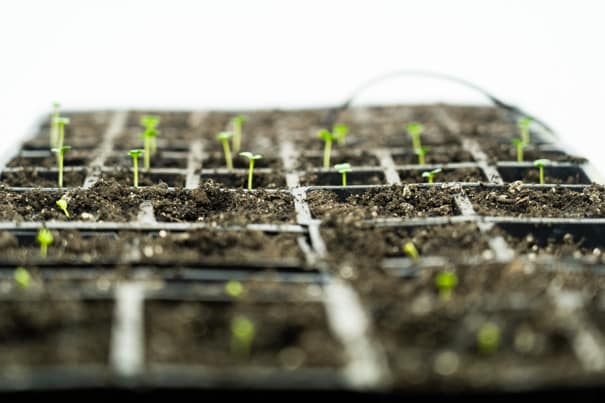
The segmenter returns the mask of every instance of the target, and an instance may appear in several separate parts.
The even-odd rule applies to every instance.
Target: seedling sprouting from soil
[[[415,261],[419,259],[419,253],[416,247],[413,242],[409,241],[404,244],[402,248],[405,254]]]
[[[324,140],[323,166],[327,170],[330,166],[330,162],[332,145],[333,141],[337,139],[334,134],[329,131],[325,129],[321,129],[318,133],[318,137]]]
[[[435,169],[430,171],[426,171],[422,173],[422,177],[428,178],[427,179],[428,183],[433,183],[435,175],[441,172],[442,172],[442,168],[437,168]]]
[[[239,298],[243,295],[244,291],[244,287],[243,287],[242,283],[236,280],[229,280],[225,285],[225,290],[227,294],[234,298]]]
[[[454,288],[458,285],[458,277],[454,272],[450,271],[443,271],[438,273],[435,279],[435,284],[439,292],[440,297],[444,302],[450,299]]]
[[[336,164],[334,167],[342,176],[342,186],[346,186],[347,184],[347,179],[346,174],[351,171],[351,167],[349,163],[344,163],[340,164]]]
[[[128,151],[128,156],[129,154],[132,158],[133,162],[133,185],[134,187],[138,187],[138,160],[140,156],[140,155],[144,153],[144,150],[140,149],[134,149]]]
[[[155,130],[155,135],[149,139],[150,145],[150,152],[152,155],[156,153],[157,147],[156,138],[158,133],[157,128],[160,122],[160,117],[156,115],[145,115],[140,118],[140,123],[145,129],[143,135],[144,139],[146,131]]]
[[[52,104],[53,112],[51,116],[50,123],[50,147],[53,148],[57,146],[58,134],[58,127],[57,120],[60,115],[60,105],[57,101]]]
[[[413,149],[416,150],[420,148],[421,147],[421,143],[420,136],[424,129],[424,126],[420,123],[414,122],[412,122],[407,125],[407,130],[408,134],[412,137]]]
[[[155,138],[157,135],[157,130],[150,128],[151,129],[146,129],[143,135],[144,139],[144,167],[146,171],[150,169],[150,160],[152,152],[153,145],[151,145],[155,142]]]
[[[233,136],[233,132],[221,132],[217,134],[216,138],[222,143],[223,147],[226,165],[228,170],[233,170],[233,164],[229,141]]]
[[[533,162],[534,166],[538,167],[539,171],[539,183],[543,185],[545,181],[544,180],[544,167],[551,164],[551,161],[548,159],[539,159],[534,161]]]
[[[232,118],[231,121],[233,132],[233,150],[236,154],[240,151],[241,147],[241,142],[243,131],[243,124],[248,120],[244,115],[239,115]]]
[[[418,155],[418,164],[420,165],[424,165],[425,163],[425,155],[429,148],[425,146],[421,146],[413,151]]]
[[[67,145],[65,145],[60,147],[51,149],[52,152],[56,153],[57,157],[58,179],[58,187],[61,188],[63,187],[63,179],[64,157],[64,152],[72,148],[71,147]]]
[[[15,269],[13,276],[15,281],[21,288],[26,289],[31,285],[31,277],[28,271],[28,270],[23,267],[20,266]]]
[[[55,148],[59,148],[63,147],[64,141],[64,133],[65,125],[69,124],[70,123],[70,119],[68,118],[62,117],[58,117],[54,120],[57,126],[57,134],[58,132]]]
[[[520,134],[521,138],[525,144],[530,144],[530,132],[529,128],[531,124],[532,120],[532,119],[528,117],[525,117],[518,120],[518,126],[520,130]]]
[[[526,147],[526,143],[521,139],[513,139],[512,141],[513,145],[516,147],[517,161],[522,163],[523,159],[523,149]]]
[[[62,197],[56,201],[56,205],[60,208],[65,215],[66,217],[70,217],[70,215],[67,209],[68,205],[68,202],[66,197],[64,196]]]
[[[255,326],[252,321],[244,316],[235,316],[231,322],[231,351],[233,355],[242,358],[246,358],[250,355],[252,343],[255,335]]]
[[[339,145],[345,145],[346,143],[346,137],[348,133],[348,126],[343,124],[336,124],[333,126],[333,130],[332,132],[334,137],[337,141]]]
[[[53,243],[54,239],[53,235],[52,235],[51,231],[46,228],[41,228],[38,232],[36,239],[37,242],[40,246],[40,252],[43,257],[47,257],[48,246],[49,246]]]
[[[253,173],[255,160],[263,158],[262,157],[262,155],[258,154],[254,154],[250,152],[241,152],[240,155],[248,159],[249,161],[248,185],[248,190],[251,190],[252,188]]]
[[[499,348],[500,342],[500,329],[498,325],[492,322],[485,322],[478,330],[476,336],[477,347],[479,352],[483,354],[490,354],[495,352]]]

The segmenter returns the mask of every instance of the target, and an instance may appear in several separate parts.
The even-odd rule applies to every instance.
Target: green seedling
[[[160,122],[160,117],[156,115],[143,115],[140,120],[140,124],[145,128],[145,132],[151,130],[155,130],[156,135],[150,138],[149,143],[150,141],[150,152],[152,155],[156,153],[157,149],[156,137],[158,132],[157,127]],[[145,134],[142,135],[145,136]]]
[[[438,168],[430,171],[426,171],[422,173],[422,177],[423,177],[427,178],[428,182],[429,183],[433,183],[435,175],[441,172],[442,172],[442,168]]]
[[[418,164],[420,165],[424,165],[425,163],[425,157],[427,150],[428,152],[429,147],[425,146],[422,146],[414,150],[415,152],[418,156]]]
[[[223,147],[226,165],[228,170],[233,170],[233,164],[229,141],[233,136],[233,132],[221,132],[216,135],[217,139],[222,143]]]
[[[63,177],[64,159],[64,155],[65,151],[71,149],[71,146],[65,145],[60,147],[51,149],[52,152],[56,153],[57,157],[58,179],[58,187],[61,188],[63,187]]]
[[[341,145],[341,146],[346,144],[346,137],[348,133],[349,130],[347,125],[341,124],[334,124],[332,132],[339,145]]]
[[[144,142],[144,167],[147,172],[150,168],[150,161],[152,152],[153,144],[157,135],[157,130],[150,128],[145,130],[143,134]]]
[[[524,158],[523,155],[523,150],[526,146],[526,143],[521,139],[514,139],[513,138],[512,143],[516,147],[517,159],[518,162],[522,162]]]
[[[342,186],[347,186],[347,178],[346,174],[352,170],[351,167],[349,163],[340,163],[342,164],[337,164],[333,167],[342,175]]]
[[[57,140],[55,144],[55,148],[59,148],[63,147],[64,141],[64,135],[65,125],[67,125],[71,122],[69,118],[61,117],[55,117],[54,121],[57,127]]]
[[[58,134],[58,129],[57,120],[60,115],[60,105],[57,101],[52,104],[53,112],[51,116],[50,123],[50,148],[53,148],[57,146]]]
[[[225,285],[225,290],[227,294],[234,298],[239,298],[243,295],[244,291],[244,287],[243,287],[242,283],[236,280],[229,280]]]
[[[321,129],[318,133],[318,137],[324,140],[323,166],[326,170],[330,167],[330,163],[332,144],[336,138],[334,134],[329,131],[325,129]]]
[[[407,125],[407,130],[408,134],[412,137],[413,149],[416,150],[420,148],[421,147],[421,143],[420,136],[424,129],[424,126],[420,123],[414,122],[412,122]]]
[[[454,288],[458,285],[458,277],[454,272],[450,271],[442,271],[436,276],[435,281],[435,285],[439,292],[440,298],[445,301],[450,299]]]
[[[31,278],[30,274],[26,268],[20,266],[15,269],[13,276],[16,283],[23,289],[28,289],[31,284]]]
[[[534,166],[538,167],[539,171],[539,182],[542,186],[544,183],[544,167],[551,164],[551,161],[548,159],[540,159],[533,161]]]
[[[233,132],[233,140],[232,138],[233,146],[233,150],[236,154],[241,150],[241,142],[243,131],[243,125],[247,120],[247,116],[239,115],[232,118],[231,121]]]
[[[233,355],[244,359],[250,355],[252,345],[255,333],[255,325],[251,320],[243,316],[237,316],[231,320],[231,350]]]
[[[40,246],[40,252],[43,257],[47,257],[48,246],[49,246],[53,243],[54,239],[53,235],[52,235],[51,231],[46,228],[41,228],[38,232],[36,239],[37,242]]]
[[[415,261],[419,259],[419,253],[414,243],[410,241],[409,241],[404,244],[402,248],[405,254]]]
[[[248,190],[252,190],[252,183],[254,166],[255,160],[261,159],[262,155],[258,154],[254,154],[250,152],[241,152],[239,155],[244,157],[248,159],[249,161],[248,185]]]
[[[478,351],[483,354],[491,354],[498,350],[500,343],[501,336],[500,333],[500,329],[498,325],[492,322],[485,322],[478,330],[476,336],[476,340]]]
[[[138,187],[138,160],[140,156],[140,155],[144,153],[144,150],[140,149],[134,149],[128,151],[128,155],[132,157],[133,163],[133,185],[134,187]]]
[[[521,138],[526,145],[531,143],[530,142],[530,132],[529,128],[532,122],[532,119],[528,117],[525,117],[518,120],[518,126],[520,130],[520,134]]]
[[[66,217],[70,217],[70,215],[67,209],[68,205],[68,202],[66,197],[64,196],[62,197],[56,201],[56,205],[60,208],[65,215]]]

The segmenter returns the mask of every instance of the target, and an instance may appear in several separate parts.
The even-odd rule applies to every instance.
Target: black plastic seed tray
[[[138,121],[145,111],[74,112],[64,140],[74,148],[66,154],[66,188],[56,188],[57,170],[48,149],[48,117],[42,118],[22,148],[5,156],[0,174],[0,305],[34,301],[58,320],[55,337],[43,328],[32,333],[31,343],[44,345],[47,336],[69,341],[88,353],[79,339],[87,331],[104,328],[103,351],[94,362],[81,362],[79,353],[54,349],[69,356],[34,365],[25,354],[0,362],[0,389],[33,391],[87,389],[323,390],[396,396],[407,393],[478,393],[547,392],[563,388],[582,390],[601,388],[605,367],[605,329],[600,318],[605,297],[599,288],[604,270],[605,190],[596,184],[603,182],[589,162],[566,152],[555,136],[537,123],[533,125],[525,162],[517,162],[511,140],[518,136],[515,113],[498,108],[437,105],[346,108],[336,115],[327,109],[217,112],[207,111],[161,111],[156,153],[148,171],[141,170],[139,188],[133,188],[130,149],[141,148]],[[253,175],[253,190],[247,190],[247,160],[235,158],[233,171],[226,169],[216,133],[230,129],[230,119],[240,113],[249,117],[244,125],[243,150],[262,154]],[[353,166],[343,187],[341,173],[323,166],[323,145],[316,132],[340,122],[350,127],[345,146],[334,142],[330,165],[348,162]],[[239,313],[253,319],[257,334],[249,357],[236,357],[230,349],[229,319]],[[425,165],[420,165],[404,126],[413,121],[424,123],[423,144],[428,146]],[[101,321],[75,308],[53,310],[55,300],[108,306]],[[41,227],[50,229],[55,239],[44,259],[34,238]],[[456,273],[456,282],[448,298],[435,284],[440,273]],[[30,271],[33,285],[24,290],[12,279],[17,265]],[[543,186],[531,159],[550,158]],[[18,316],[15,327],[37,317],[28,310],[6,308]],[[243,285],[243,296],[227,294],[226,285],[236,280]],[[69,199],[70,218],[65,216],[54,203],[62,196]],[[415,244],[420,256],[411,259],[402,248],[407,241]],[[19,352],[19,330],[3,336]],[[479,339],[487,325],[492,344],[487,349]],[[442,168],[430,185],[421,173]]]

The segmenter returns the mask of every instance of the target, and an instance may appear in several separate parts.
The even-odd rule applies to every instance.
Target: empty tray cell
[[[476,212],[481,215],[488,216],[537,217],[591,218],[605,217],[605,191],[602,186],[594,185],[581,189],[572,189],[560,187],[542,188],[529,188],[512,185],[507,188],[481,188],[465,190],[471,201]]]
[[[591,184],[590,180],[583,170],[583,169],[577,166],[546,166],[544,169],[544,180],[545,184]],[[505,182],[512,182],[520,180],[526,183],[539,183],[539,168],[532,166],[498,166],[498,171]]]
[[[226,163],[224,154],[215,152],[206,154],[206,155],[202,162],[202,169],[217,169],[226,168]],[[260,159],[255,160],[254,164],[254,168],[267,168],[280,169],[283,165],[281,159],[274,157],[262,155],[264,156]],[[249,169],[249,160],[246,158],[238,155],[233,157],[233,166],[237,169]]]
[[[314,218],[321,218],[327,222],[332,218],[338,219],[353,218],[365,219],[384,218],[407,218],[437,216],[450,216],[459,214],[454,203],[454,191],[449,189],[442,189],[435,187],[421,187],[413,185],[404,186],[394,185],[389,187],[371,188],[346,188],[326,190],[309,190],[307,194],[307,201]]]
[[[376,166],[380,165],[380,162],[374,154],[368,151],[363,150],[358,152],[351,152],[343,151],[333,152],[330,159],[330,164],[332,167],[337,164],[348,163],[353,167],[370,166]],[[309,152],[305,153],[298,159],[297,164],[299,169],[304,169],[323,168],[323,153],[319,152]]]
[[[444,168],[442,171],[436,174],[433,179],[434,183],[451,182],[479,182],[486,181],[487,179],[480,168]],[[430,171],[438,167],[432,166],[424,169],[422,168],[415,170],[405,169],[407,170],[398,170],[398,172],[401,182],[406,183],[420,183],[427,182],[427,178],[423,177],[422,173],[426,171]]]
[[[151,157],[150,162],[150,166],[152,169],[161,168],[167,168],[186,169],[188,162],[188,153],[184,152],[164,152],[160,151]],[[125,168],[131,168],[133,165],[132,157],[126,152],[122,153],[117,153],[108,158],[105,162],[105,166],[109,167],[113,167],[117,166]],[[143,166],[143,156],[141,156],[139,160],[139,166]]]
[[[425,155],[425,160],[427,164],[440,164],[464,162],[472,162],[473,158],[470,152],[458,146],[454,146],[450,147],[439,147],[429,148]],[[413,165],[418,164],[418,155],[411,151],[409,152],[392,152],[392,159],[396,165]]]
[[[291,194],[285,192],[256,190],[251,192],[240,190],[233,191],[222,189],[220,184],[210,181],[203,181],[199,187],[193,190],[185,189],[178,189],[173,192],[166,192],[152,201],[157,221],[170,222],[202,222],[210,224],[235,224],[268,223],[274,224],[283,223],[293,224],[295,220],[294,200]]]
[[[246,300],[237,303],[223,302],[189,302],[151,301],[146,304],[145,317],[147,347],[146,360],[149,366],[170,365],[203,366],[217,368],[266,367],[293,370],[301,368],[340,368],[346,361],[344,350],[330,333],[322,303],[256,303]],[[243,336],[235,337],[233,327],[248,329]]]
[[[0,180],[1,183],[11,187],[33,187],[54,188],[58,188],[58,173],[56,169],[50,170],[25,169],[23,170],[6,170],[1,173]],[[81,170],[73,170],[66,168],[63,174],[63,186],[68,187],[77,187],[82,186],[85,176],[85,171]]]
[[[111,302],[97,301],[38,299],[28,300],[0,301],[0,352],[0,371],[26,367],[35,368],[74,365],[93,365],[106,366],[109,361],[109,344],[113,309]]]
[[[301,179],[301,186],[342,186],[342,174],[335,170],[331,170],[329,171],[316,171],[306,173]],[[386,183],[384,171],[375,170],[356,170],[354,169],[350,172],[346,173],[346,185],[378,185]]]
[[[185,187],[186,176],[184,173],[152,172],[146,172],[140,168],[139,169],[138,185],[141,187],[165,184],[169,187]],[[108,180],[114,180],[121,184],[132,186],[133,184],[133,170],[120,169],[113,171],[104,171],[101,178]]]
[[[211,180],[222,185],[223,187],[228,188],[247,189],[248,185],[248,171],[241,170],[240,172],[226,172],[222,173],[214,172],[209,172],[203,171],[201,175],[202,181],[207,180]],[[262,188],[271,189],[286,188],[286,183],[284,175],[278,172],[259,172],[255,170],[253,176],[252,185],[253,189]]]
[[[57,168],[57,155],[48,151],[26,151],[9,161],[7,165],[9,167],[22,167],[31,168],[36,167],[53,168]],[[68,150],[64,155],[64,167],[83,166],[87,165],[91,158],[92,152],[84,150]]]
[[[544,255],[554,257],[573,257],[577,258],[586,257],[599,261],[603,260],[603,253],[605,249],[605,226],[593,223],[545,224],[513,223],[499,223],[496,232],[503,235],[508,244],[519,254],[526,255]]]

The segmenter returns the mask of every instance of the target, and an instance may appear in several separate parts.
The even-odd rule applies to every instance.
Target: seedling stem
[[[419,149],[421,147],[421,143],[420,136],[424,129],[424,126],[420,123],[414,122],[412,122],[407,125],[407,129],[408,133],[412,138],[413,148],[415,150]]]
[[[525,144],[530,144],[530,132],[529,127],[532,121],[532,119],[528,117],[524,117],[524,118],[519,119],[518,124],[520,131],[521,138]]]
[[[145,132],[152,130],[156,131],[156,135],[152,136],[150,140],[150,147],[149,145],[151,155],[155,154],[157,150],[157,146],[156,137],[158,132],[157,127],[160,122],[160,117],[156,115],[143,115],[140,120],[140,124],[145,128]]]
[[[152,151],[152,143],[157,135],[157,131],[153,128],[145,129],[144,136],[144,167],[147,172],[150,168],[150,159]]]
[[[70,119],[69,118],[61,117],[57,117],[55,120],[57,127],[58,133],[58,137],[55,148],[59,148],[63,147],[64,141],[64,131],[65,125],[70,123]]]
[[[239,115],[234,117],[231,121],[233,130],[233,150],[236,154],[240,151],[241,147],[241,142],[243,130],[243,124],[248,120],[244,115]]]
[[[331,150],[333,141],[336,139],[335,135],[329,131],[325,129],[321,129],[318,133],[318,137],[322,138],[324,141],[323,168],[328,169],[330,166]]]
[[[519,139],[513,139],[512,142],[515,146],[516,147],[517,159],[518,162],[522,162],[524,158],[523,157],[523,150],[526,146],[526,144],[523,140]]]
[[[253,173],[255,160],[263,158],[262,157],[262,155],[258,154],[254,154],[250,152],[241,152],[240,155],[246,158],[248,158],[249,162],[248,185],[248,190],[252,190]]]
[[[49,246],[53,243],[54,239],[52,233],[46,228],[41,228],[38,233],[36,239],[40,246],[40,251],[42,256],[46,258],[47,257],[47,253],[48,247]]]
[[[348,163],[340,163],[342,164],[337,164],[333,167],[342,175],[342,187],[347,186],[347,172],[351,172],[351,165]]]
[[[223,147],[226,164],[228,170],[233,170],[233,164],[231,152],[229,143],[229,139],[234,136],[232,132],[222,132],[217,134],[216,138],[222,143]]]
[[[539,182],[542,186],[545,182],[544,177],[544,168],[546,165],[550,165],[551,161],[548,159],[538,159],[533,162],[534,166],[538,167],[539,171]]]
[[[57,157],[58,175],[58,187],[61,188],[63,187],[63,177],[64,159],[64,155],[65,151],[71,149],[71,147],[67,145],[56,148],[52,148],[51,151],[55,153],[56,153]]]
[[[428,183],[433,183],[434,181],[434,176],[439,173],[442,172],[442,168],[438,168],[430,171],[426,171],[422,173],[422,177],[424,177],[428,178]]]
[[[333,130],[332,132],[339,145],[341,145],[341,146],[346,144],[346,137],[348,133],[348,126],[343,124],[336,124],[333,126]]]
[[[60,105],[57,101],[52,104],[53,112],[51,116],[50,123],[50,147],[53,148],[57,146],[58,136],[58,127],[57,120],[60,115]]]
[[[133,163],[133,185],[134,187],[138,187],[138,160],[141,154],[146,153],[144,150],[138,149],[134,149],[127,152],[132,157]]]
[[[429,147],[425,146],[418,147],[420,148],[415,149],[415,151],[418,156],[418,164],[420,165],[424,165],[425,163],[425,157],[427,150],[428,152]]]

